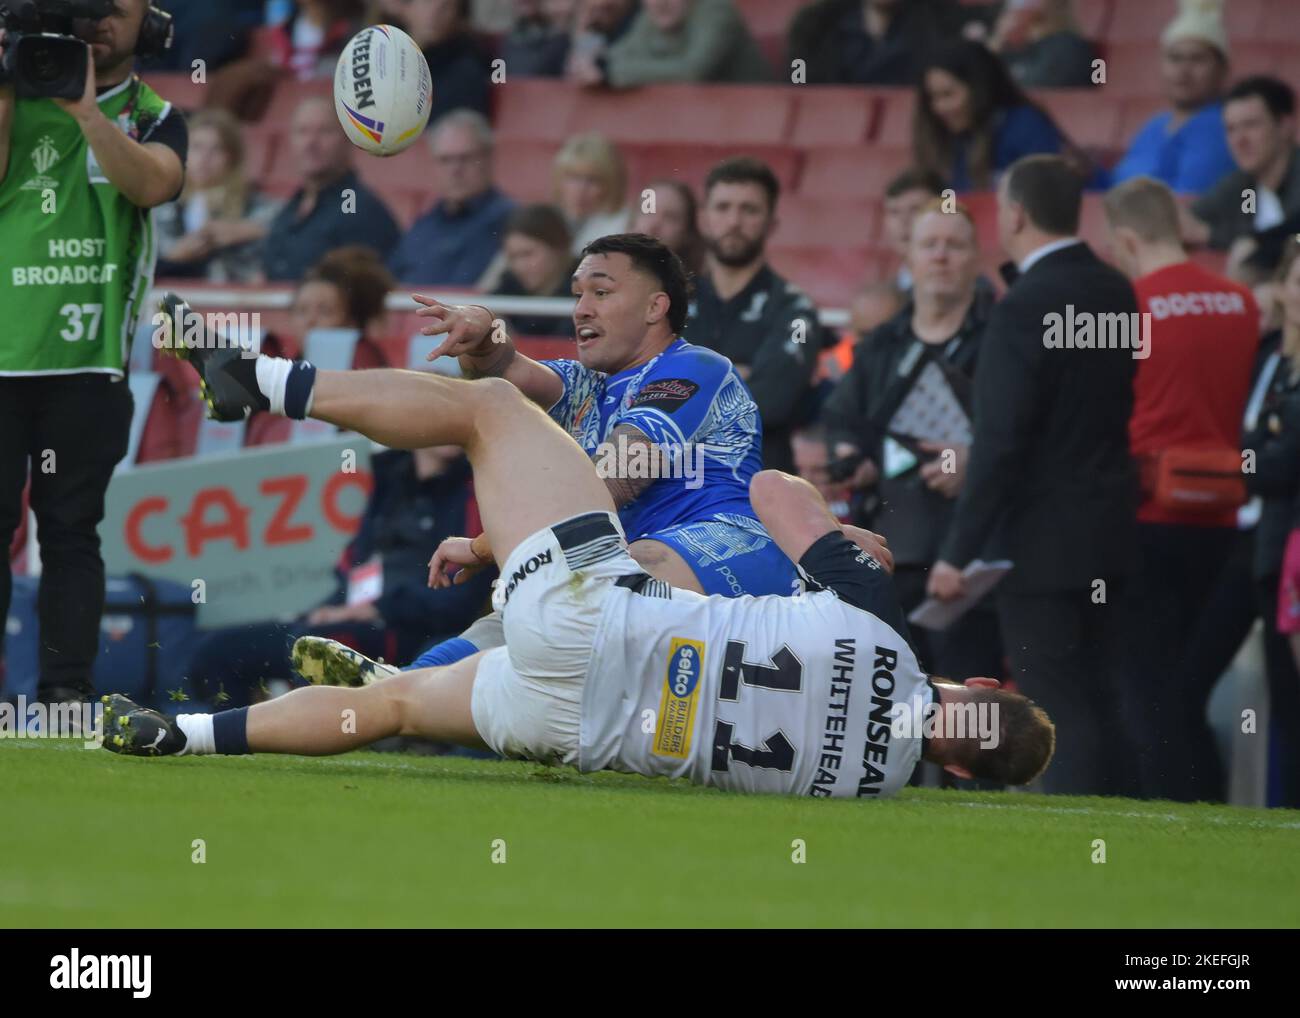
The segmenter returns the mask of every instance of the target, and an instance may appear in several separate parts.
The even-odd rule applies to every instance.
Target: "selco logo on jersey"
[[[684,759],[689,756],[692,730],[703,668],[705,646],[704,642],[682,638],[673,638],[670,645],[670,653],[659,711],[659,717],[653,749],[656,755]]]

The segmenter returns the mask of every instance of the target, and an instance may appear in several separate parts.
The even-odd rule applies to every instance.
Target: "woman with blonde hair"
[[[614,144],[598,132],[572,136],[564,144],[553,161],[553,202],[564,214],[572,233],[572,252],[577,255],[591,241],[602,236],[626,231],[631,214],[625,200],[627,178],[624,160]]]
[[[199,277],[215,282],[256,282],[259,261],[254,250],[265,234],[280,205],[259,193],[245,175],[245,155],[241,126],[231,113],[220,109],[203,109],[190,118],[186,181],[178,199],[154,210],[159,252],[157,275]]]

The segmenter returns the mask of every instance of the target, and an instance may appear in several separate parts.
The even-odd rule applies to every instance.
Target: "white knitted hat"
[[[1180,0],[1180,11],[1166,27],[1161,38],[1162,49],[1177,42],[1190,39],[1207,43],[1217,49],[1226,60],[1229,55],[1229,46],[1223,19],[1224,0]]]

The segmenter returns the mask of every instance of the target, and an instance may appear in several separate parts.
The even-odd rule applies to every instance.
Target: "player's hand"
[[[960,597],[965,591],[965,580],[960,570],[949,563],[939,560],[931,566],[927,583],[927,594],[941,601],[948,601]]]
[[[446,305],[431,297],[412,293],[412,299],[423,306],[416,312],[418,317],[431,320],[419,330],[424,335],[446,335],[443,343],[428,355],[427,360],[432,361],[442,356],[485,356],[493,351],[493,320],[487,310],[480,307],[460,305]]]
[[[923,441],[918,443],[920,449],[927,453],[934,454],[934,458],[922,464],[919,469],[919,474],[929,489],[937,492],[948,498],[956,498],[963,484],[969,456],[969,446],[963,445]],[[951,470],[945,470],[944,466],[951,466]]]
[[[452,537],[446,539],[439,545],[429,563],[429,575],[428,584],[431,588],[440,589],[464,582],[487,566],[492,564],[493,559],[481,534],[480,538]]]
[[[894,559],[884,536],[859,527],[846,524],[842,526],[843,532],[852,542],[878,562],[886,572],[892,574],[894,569]]]

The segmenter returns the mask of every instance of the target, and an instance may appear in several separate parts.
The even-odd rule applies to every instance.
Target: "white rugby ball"
[[[387,157],[401,151],[417,140],[427,123],[431,107],[431,74],[421,50],[405,32],[391,25],[375,25],[361,30],[347,44],[339,57],[334,78],[334,98],[337,117],[350,141],[369,153]]]

